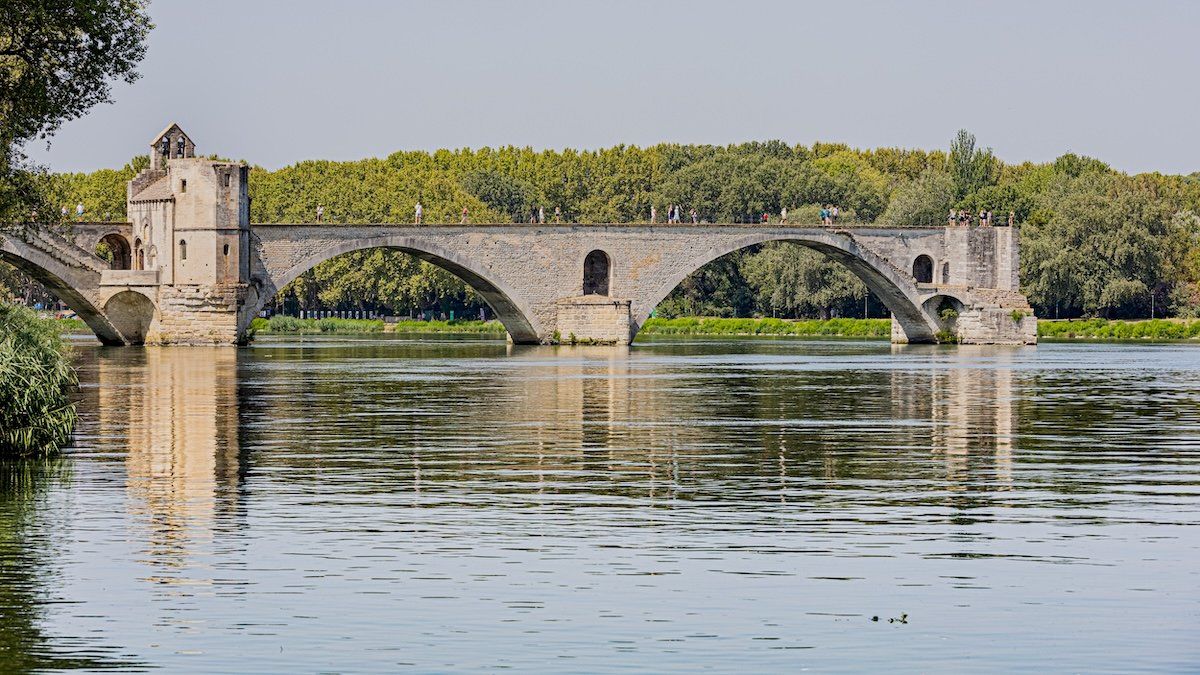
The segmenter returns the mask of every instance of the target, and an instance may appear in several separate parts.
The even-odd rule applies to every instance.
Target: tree
[[[947,170],[953,179],[956,199],[962,200],[970,193],[983,187],[993,181],[998,168],[998,163],[990,148],[980,151],[975,148],[976,138],[963,128],[957,134],[951,145],[950,153],[947,160]]]
[[[0,119],[5,120],[0,126],[0,223],[27,218],[30,210],[40,204],[33,168],[28,166],[21,146],[37,137],[48,138],[66,121],[76,118],[98,103],[111,101],[110,80],[119,79],[132,83],[138,76],[134,68],[146,52],[145,38],[152,27],[143,0],[7,0],[0,4]]]
[[[934,168],[925,170],[917,179],[903,183],[895,190],[881,220],[888,225],[907,227],[920,227],[935,226],[943,224],[955,199],[955,187],[953,178],[947,172]]]

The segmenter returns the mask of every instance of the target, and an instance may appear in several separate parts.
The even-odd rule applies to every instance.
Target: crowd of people
[[[996,225],[993,211],[986,209],[981,209],[977,216],[968,211],[951,209],[948,216],[947,223],[948,226],[970,226],[976,224],[980,226],[992,226]],[[1015,219],[1015,212],[1009,211],[1007,218],[1007,223],[1001,223],[1013,227]]]

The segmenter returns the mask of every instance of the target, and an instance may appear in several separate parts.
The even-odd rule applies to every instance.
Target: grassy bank
[[[758,335],[769,336],[830,336],[876,338],[888,338],[891,333],[891,319],[856,319],[844,318],[824,320],[794,320],[774,319],[685,317],[673,319],[650,318],[643,324],[639,335],[705,335],[716,336],[725,335],[748,336]]]
[[[494,334],[502,336],[505,331],[502,325],[496,321],[463,320],[443,321],[402,321],[394,323],[386,323],[381,320],[328,318],[316,319],[300,319],[288,316],[276,315],[269,319],[255,318],[252,323],[251,329],[259,334],[365,334],[386,332],[404,334]]]
[[[1039,338],[1049,339],[1122,340],[1173,340],[1200,339],[1200,320],[1182,320],[1168,319],[1134,320],[1128,321],[1120,320],[1089,319],[1085,320],[1040,320],[1038,326]]]

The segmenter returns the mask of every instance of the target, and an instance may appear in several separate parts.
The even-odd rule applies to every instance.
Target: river
[[[430,341],[378,338],[265,338],[249,349],[78,347],[80,423],[74,443],[61,460],[4,468],[0,502],[0,662],[8,670],[71,668],[168,669],[173,672],[448,671],[819,671],[1196,671],[1200,657],[1200,346],[1044,344],[1035,348],[895,346],[880,342],[780,340],[671,340],[614,348],[514,347],[495,340]]]

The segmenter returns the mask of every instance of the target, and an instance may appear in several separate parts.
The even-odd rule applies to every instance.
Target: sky
[[[514,145],[538,149],[669,142],[722,144],[779,138],[789,143],[840,142],[856,147],[946,148],[957,130],[965,127],[1006,162],[1047,161],[1067,152],[1093,156],[1127,172],[1200,172],[1200,1],[851,1],[690,0],[520,1],[444,0],[421,2],[350,0],[154,0],[149,8],[155,25],[138,82],[113,86],[114,101],[64,125],[47,150],[43,141],[28,145],[32,157],[57,172],[116,168],[147,149],[154,135],[174,120],[195,140],[198,149],[273,169],[307,159],[352,160],[406,150]]]

